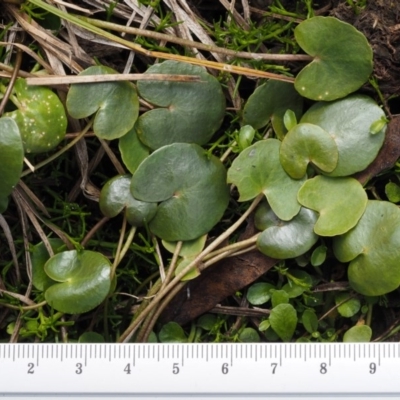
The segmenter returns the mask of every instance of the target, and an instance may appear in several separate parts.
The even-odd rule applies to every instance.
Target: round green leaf
[[[390,182],[386,184],[385,189],[385,193],[389,201],[393,203],[399,203],[400,201],[400,186],[393,182]]]
[[[148,81],[140,80],[137,85],[141,97],[158,108],[149,111],[140,116],[137,126],[137,131],[140,139],[145,145],[154,150],[166,145],[178,142],[202,144],[206,144],[221,124],[225,113],[225,98],[218,80],[206,72],[205,68],[175,61],[167,61],[151,66],[145,74],[175,74],[200,76],[201,82]]]
[[[6,210],[8,203],[8,197],[19,180],[22,171],[24,154],[22,142],[19,130],[17,124],[10,118],[4,117],[0,119],[0,157],[1,161],[0,166],[0,174],[1,178],[0,183],[0,213],[2,213]]]
[[[204,315],[200,316],[196,322],[196,325],[201,328],[207,331],[211,330],[217,325],[218,321],[218,317],[214,314],[202,314]]]
[[[131,191],[134,197],[142,201],[151,202],[160,202],[155,217],[150,221],[149,228],[154,234],[167,241],[193,240],[207,233],[221,218],[228,204],[229,198],[229,189],[226,183],[226,171],[224,166],[216,157],[208,155],[201,147],[195,144],[176,143],[158,149],[143,161],[133,175],[131,186]]]
[[[32,282],[35,288],[39,290],[44,291],[56,282],[48,277],[50,276],[45,273],[44,268],[45,263],[49,260],[50,256],[43,242],[41,242],[34,246],[31,251],[32,275]],[[48,241],[55,254],[60,252],[65,249],[65,244],[61,239],[57,238],[49,238]]]
[[[270,257],[280,259],[293,258],[305,253],[316,243],[318,237],[314,232],[314,226],[317,219],[317,214],[313,211],[305,208],[301,208],[299,213],[290,221],[285,221],[281,220],[274,214],[272,210],[265,207],[265,213],[267,216],[263,218],[272,222],[271,226],[267,227],[258,237],[257,242],[257,248],[264,254]]]
[[[74,314],[83,313],[91,310],[97,306],[105,299],[109,292],[111,284],[110,276],[111,264],[109,260],[100,253],[91,251],[80,251],[73,250],[61,252],[55,255],[48,260],[44,267],[46,274],[54,281],[59,282],[49,287],[45,293],[45,297],[50,306],[59,311],[66,313]]]
[[[160,342],[165,343],[183,343],[187,342],[187,338],[185,333],[180,325],[175,322],[168,322],[168,323],[164,325],[161,329],[159,333],[159,338]]]
[[[301,117],[303,106],[303,99],[294,89],[293,84],[276,80],[271,80],[258,87],[249,98],[243,110],[243,125],[251,125],[255,130],[264,127],[271,120],[274,130],[279,138],[283,138],[287,130],[284,124],[284,115],[288,109],[292,110],[298,119]]]
[[[297,124],[297,119],[296,115],[292,110],[288,109],[285,113],[283,119],[284,125],[288,131],[295,127]]]
[[[119,149],[121,153],[121,157],[125,165],[129,172],[133,174],[136,170],[140,164],[150,153],[149,149],[139,140],[135,127],[133,127],[130,131],[119,139]]]
[[[243,150],[233,162],[228,172],[228,182],[236,185],[240,194],[239,201],[247,201],[252,199],[262,193],[264,193],[272,209],[279,218],[286,221],[291,219],[300,211],[300,205],[297,200],[297,193],[305,179],[299,180],[294,180],[285,172],[280,163],[279,158],[280,141],[276,139],[262,140]]]
[[[357,325],[347,330],[343,337],[343,342],[370,342],[370,341],[372,337],[372,329],[367,325]]]
[[[105,341],[104,337],[100,334],[95,332],[89,331],[90,332],[86,332],[81,335],[78,340],[78,343],[104,343]]]
[[[139,102],[135,88],[132,83],[125,81],[118,82],[104,82],[77,84],[72,84],[68,94],[66,104],[69,114],[74,118],[78,119],[85,118],[96,113],[93,126],[94,133],[100,138],[109,140],[119,138],[126,134],[133,126],[137,119],[139,110]],[[92,66],[80,73],[79,76],[94,75],[116,74],[117,72],[109,67],[101,66]]]
[[[116,216],[123,210],[125,210],[127,221],[133,226],[139,227],[150,221],[154,216],[156,212],[157,206],[155,203],[145,202],[137,200],[133,197],[130,191],[131,180],[131,176],[127,175],[120,175],[111,179],[105,184],[100,193],[99,204],[101,212],[106,216],[111,218]]]
[[[367,296],[377,296],[387,294],[400,286],[400,269],[399,265],[400,255],[400,211],[396,205],[388,202],[374,200],[369,202],[362,217],[354,229],[341,236],[334,238],[333,247],[335,256],[342,262],[347,262],[351,261],[348,270],[348,278],[351,286],[358,292]]]
[[[331,135],[319,126],[307,123],[300,123],[290,130],[286,135],[282,142],[280,150],[280,161],[285,171],[294,179],[301,179],[306,173],[308,164],[311,163],[324,172],[332,172],[336,167],[338,160],[338,149],[336,144]]]
[[[301,122],[314,124],[319,126],[330,134],[335,141],[338,149],[339,157],[336,168],[330,173],[324,172],[325,175],[334,176],[347,176],[363,170],[375,159],[385,139],[385,126],[379,133],[373,134],[370,133],[370,127],[372,122],[383,117],[384,113],[380,107],[375,103],[373,99],[363,95],[353,95],[346,98],[328,103],[320,102],[313,105],[302,117]]]
[[[244,125],[246,126],[242,126],[238,134],[238,138],[237,141],[240,149],[242,150],[248,147],[252,144],[255,134],[255,130],[252,126],[248,125]]]
[[[67,120],[64,108],[57,95],[47,88],[38,86],[28,86],[23,78],[18,78],[14,88],[16,110],[5,114],[5,116],[13,118],[18,125],[24,148],[27,153],[37,153],[49,151],[60,143],[64,139],[67,126]]]
[[[300,71],[295,80],[295,89],[303,96],[313,100],[320,100],[329,101],[344,97],[360,88],[368,80],[373,68],[373,55],[372,50],[365,36],[351,25],[332,17],[313,17],[302,22],[294,30],[296,41],[305,52],[314,57],[313,61]]]
[[[247,293],[247,299],[251,305],[261,305],[266,303],[270,300],[271,296],[271,289],[276,289],[273,285],[268,283],[260,282],[261,283],[256,283],[249,287]]]
[[[344,317],[349,318],[358,313],[361,307],[360,300],[356,298],[352,298],[348,299],[349,297],[349,293],[341,292],[342,293],[338,293],[335,297],[335,303],[336,305],[340,304],[337,309],[338,309],[339,314]],[[344,300],[349,299],[346,301]]]
[[[249,343],[255,343],[260,341],[260,339],[259,335],[255,329],[250,327],[246,327],[240,332],[239,337],[240,342]]]
[[[314,228],[315,233],[321,236],[333,236],[340,235],[348,231],[355,226],[363,214],[367,204],[368,198],[361,184],[355,178],[332,178],[320,175],[305,182],[298,193],[298,201],[305,207],[309,208],[318,212],[319,216]]]
[[[316,267],[321,265],[325,262],[327,253],[327,247],[323,245],[320,245],[314,250],[311,256],[311,262],[312,266]]]
[[[290,341],[295,331],[297,324],[297,312],[291,304],[279,304],[271,310],[271,313],[269,319],[271,326],[277,335],[285,342]]]

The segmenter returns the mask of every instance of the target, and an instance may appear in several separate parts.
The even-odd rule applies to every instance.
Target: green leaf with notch
[[[1,178],[0,183],[0,213],[3,213],[6,209],[8,205],[8,197],[11,193],[14,187],[18,183],[23,168],[24,150],[19,130],[17,125],[12,118],[2,117],[0,120],[0,157],[1,161],[0,166],[0,174]]]
[[[264,127],[271,120],[274,130],[279,138],[282,139],[287,131],[284,124],[284,115],[289,108],[299,120],[301,118],[303,106],[303,99],[295,90],[293,84],[276,80],[271,80],[259,86],[248,99],[243,111],[243,125],[251,125],[255,130]]]
[[[125,81],[117,82],[100,82],[72,84],[68,94],[66,104],[69,114],[74,118],[78,119],[85,118],[96,113],[93,126],[94,133],[100,138],[108,140],[119,138],[132,129],[138,117],[139,109],[139,102],[135,87],[132,83]],[[118,72],[108,67],[102,66],[92,66],[80,73],[79,76],[115,74]]]
[[[129,175],[118,175],[107,182],[103,187],[100,194],[99,203],[101,212],[106,216],[111,218],[114,217],[124,210],[128,222],[133,226],[140,227],[151,221],[155,214],[158,206],[154,203],[140,201],[135,199],[130,192],[131,176]]]
[[[348,231],[355,226],[363,214],[367,204],[368,198],[361,184],[355,178],[332,178],[320,175],[305,182],[298,192],[298,200],[300,204],[319,213],[319,217],[314,228],[315,233],[321,236],[333,236],[340,235]]]
[[[154,81],[140,80],[137,85],[140,95],[147,101],[157,107],[145,113],[138,118],[137,130],[140,140],[147,146],[153,150],[176,142],[193,143],[201,145],[206,144],[221,124],[225,113],[225,98],[218,80],[201,67],[175,61],[166,61],[150,67],[145,74],[175,74],[200,76],[201,82]]]
[[[334,238],[333,245],[334,254],[340,262],[350,262],[348,270],[348,279],[353,289],[366,296],[381,296],[398,288],[400,284],[400,269],[399,265],[400,255],[400,211],[395,204],[383,201],[370,200],[361,219],[353,229],[341,236]]]
[[[332,172],[322,172],[326,175],[333,176],[347,176],[363,170],[375,159],[384,141],[385,137],[386,125],[379,133],[371,134],[370,127],[373,122],[383,117],[384,113],[374,100],[367,96],[363,95],[353,95],[343,99],[326,103],[320,102],[313,105],[303,116],[300,122],[314,124],[319,126],[330,134],[335,141],[338,149],[339,156],[337,166]]]
[[[373,69],[373,55],[372,50],[365,36],[351,25],[332,17],[324,17],[318,16],[303,21],[295,28],[294,32],[296,41],[305,52],[313,57],[313,61],[301,70],[295,81],[295,88],[301,95],[309,99],[329,101],[344,97],[360,88],[368,79]]]
[[[229,189],[226,183],[226,170],[222,163],[216,157],[208,155],[201,147],[195,144],[176,143],[161,148],[155,151],[141,163],[132,178],[131,191],[134,197],[142,201],[151,202],[160,202],[155,217],[150,221],[149,228],[154,234],[167,241],[185,241],[195,239],[207,233],[221,218],[229,202]]]
[[[25,79],[19,78],[16,82],[13,91],[15,97],[11,97],[18,109],[3,115],[14,119],[18,126],[25,152],[30,153],[37,153],[46,152],[52,149],[56,146],[64,139],[67,126],[67,119],[63,105],[55,93],[48,88],[44,87],[27,85]]]
[[[286,221],[292,219],[300,210],[300,205],[297,200],[297,192],[306,179],[294,180],[285,172],[280,163],[279,158],[280,142],[276,139],[269,139],[259,141],[242,151],[232,164],[228,171],[228,182],[232,183],[237,186],[240,194],[239,201],[247,201],[252,199],[262,193],[264,193],[274,213],[281,219]]]
[[[282,142],[280,150],[280,161],[285,171],[294,179],[299,179],[305,176],[308,164],[311,163],[324,172],[332,172],[335,168],[337,164],[339,155],[337,146],[331,135],[323,129],[316,125],[308,123],[300,123],[291,129],[286,135]]]
[[[80,251],[73,250],[61,252],[55,255],[48,260],[44,267],[46,274],[53,280],[58,282],[47,289],[45,293],[45,297],[50,306],[59,311],[71,314],[77,314],[89,311],[96,307],[105,299],[109,292],[111,285],[110,275],[111,269],[111,264],[109,260],[100,253],[91,251]]]

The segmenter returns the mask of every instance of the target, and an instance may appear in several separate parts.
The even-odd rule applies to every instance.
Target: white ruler
[[[266,344],[257,344],[12,344],[0,344],[0,399],[40,398],[114,399],[119,398],[142,399],[161,399],[165,398],[184,399],[194,398],[199,399],[288,399],[321,398],[360,399],[393,397],[400,399],[400,343],[352,344],[337,343],[333,344]]]

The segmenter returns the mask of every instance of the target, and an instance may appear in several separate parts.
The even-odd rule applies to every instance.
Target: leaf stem
[[[232,234],[246,219],[264,197],[265,195],[261,194],[253,200],[250,206],[242,216],[228,229],[215,240],[195,258],[196,259],[192,262],[178,274],[175,277],[163,290],[160,290],[156,296],[148,306],[143,311],[129,326],[122,334],[117,342],[127,342],[131,337],[141,323],[152,310],[156,307],[159,302],[173,290],[176,285],[180,284],[181,279],[197,265],[202,262],[203,258],[218,246]]]

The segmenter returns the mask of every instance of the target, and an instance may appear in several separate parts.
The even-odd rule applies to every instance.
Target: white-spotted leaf
[[[351,25],[336,18],[317,16],[301,22],[294,30],[296,41],[305,52],[314,57],[313,61],[301,70],[295,81],[295,88],[301,95],[310,99],[329,101],[344,97],[360,88],[368,80],[373,68],[373,55],[372,50],[365,36]]]

